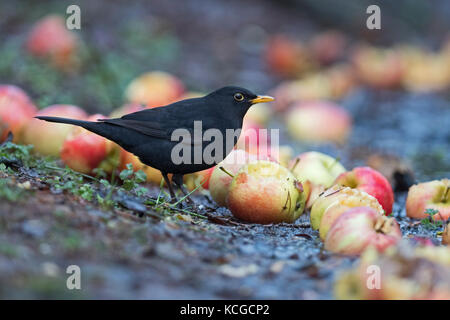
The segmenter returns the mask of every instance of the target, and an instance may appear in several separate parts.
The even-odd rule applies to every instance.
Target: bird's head
[[[235,86],[227,86],[212,92],[209,96],[220,101],[244,111],[245,112],[253,105],[258,103],[274,101],[274,97],[267,96],[257,95],[247,89]]]

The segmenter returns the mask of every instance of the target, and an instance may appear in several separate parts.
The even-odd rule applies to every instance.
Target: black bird
[[[273,97],[265,96],[259,96],[246,89],[233,86],[228,86],[217,90],[201,98],[186,99],[172,104],[136,112],[114,119],[99,119],[95,122],[55,117],[39,116],[37,118],[45,121],[70,124],[79,126],[113,141],[128,151],[138,156],[142,163],[160,170],[169,189],[171,197],[176,198],[167,174],[173,174],[172,180],[186,195],[187,193],[183,186],[183,175],[203,170],[212,167],[225,158],[235,145],[239,136],[245,114],[252,105],[257,103],[273,101]],[[210,141],[203,141],[203,135],[210,128],[212,132],[221,133],[223,138],[221,145],[222,151],[214,152],[214,162],[207,161],[201,157],[194,160],[194,154],[201,155]],[[174,161],[173,152],[176,147],[180,148],[180,139],[185,147],[187,161]],[[227,129],[238,130],[231,143],[226,143]],[[202,131],[200,136],[196,136],[194,130],[196,121],[200,121]],[[184,129],[185,135],[174,140],[171,134],[177,133],[176,129]],[[190,139],[182,140],[189,133]]]

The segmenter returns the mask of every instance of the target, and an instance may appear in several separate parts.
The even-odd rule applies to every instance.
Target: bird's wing
[[[152,137],[171,140],[172,132],[177,129],[187,129],[193,137],[193,121],[191,118],[190,113],[194,112],[199,103],[199,99],[189,99],[180,101],[167,106],[143,110],[125,115],[121,118],[111,119],[98,119],[100,121],[127,128]],[[203,142],[192,139],[191,141],[182,139],[185,143],[189,141],[188,144],[200,144]]]
[[[170,134],[165,130],[157,123],[153,121],[148,121],[136,120],[119,118],[117,119],[99,119],[99,121],[115,125],[136,131],[145,135],[157,138],[166,139],[170,139]]]

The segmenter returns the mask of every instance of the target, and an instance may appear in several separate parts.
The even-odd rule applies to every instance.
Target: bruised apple
[[[26,93],[18,87],[11,85],[0,85],[0,142],[4,141],[9,131],[13,133],[15,142],[19,141],[18,137],[23,127],[35,114],[38,111]]]
[[[274,162],[262,160],[258,160],[242,167],[235,176],[231,182],[227,199],[228,207],[234,216],[239,219],[250,222],[264,224],[286,222],[293,222],[302,214],[305,206],[306,197],[302,187],[289,170]]]
[[[24,128],[21,137],[21,142],[25,144],[30,144],[34,145],[34,150],[43,155],[59,156],[63,144],[66,138],[75,127],[71,125],[45,122],[37,119],[31,119]],[[35,116],[49,116],[70,118],[82,120],[86,119],[87,115],[83,110],[76,106],[70,105],[52,105],[37,112]]]
[[[327,235],[324,243],[325,249],[335,253],[346,255],[360,255],[368,246],[372,246],[381,252],[394,245],[403,237],[399,226],[395,219],[381,215],[376,211],[369,207],[355,207],[345,212],[334,222]]]
[[[435,180],[418,184],[411,186],[408,192],[406,203],[406,210],[407,216],[417,219],[423,219],[429,217],[424,211],[431,209],[438,210],[437,214],[433,215],[433,219],[445,221],[450,218],[450,179],[443,179],[441,180]]]
[[[383,208],[386,215],[391,214],[394,200],[394,194],[391,186],[388,180],[379,172],[369,167],[357,167],[350,171],[343,173],[336,179],[335,183],[340,185],[358,189],[367,193],[375,197]]]
[[[233,149],[227,156],[224,160],[214,167],[209,182],[209,189],[211,196],[216,203],[221,206],[226,206],[226,199],[228,194],[228,190],[234,175],[236,174],[242,166],[251,161],[256,161],[258,157],[251,155],[245,151],[240,149]],[[221,168],[222,167],[227,172],[224,172]]]
[[[184,86],[180,80],[174,76],[168,73],[160,71],[153,71],[142,74],[131,82],[126,89],[125,95],[128,101],[136,103],[140,103],[144,104],[150,108],[167,105],[177,101],[183,94],[185,90]]]

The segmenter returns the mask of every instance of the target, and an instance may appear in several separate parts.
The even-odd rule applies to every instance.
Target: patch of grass
[[[427,215],[427,218],[425,218],[421,220],[421,224],[427,229],[431,230],[435,230],[443,227],[443,223],[442,221],[434,220],[433,217],[434,216],[439,213],[439,211],[434,209],[426,209],[424,213]]]

